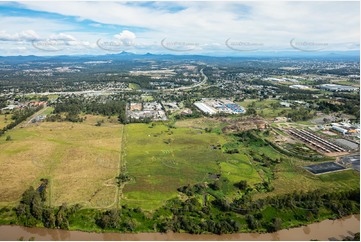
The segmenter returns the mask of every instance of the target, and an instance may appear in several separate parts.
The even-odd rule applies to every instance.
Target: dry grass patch
[[[70,123],[66,122],[58,123],[47,122],[21,129],[12,130],[8,134],[13,137],[13,141],[7,142],[3,139],[0,140],[0,164],[2,168],[0,172],[0,179],[2,183],[0,190],[0,204],[15,203],[20,197],[23,192],[30,185],[37,186],[41,178],[45,177],[50,179],[50,185],[48,191],[51,205],[56,206],[65,202],[69,204],[80,203],[87,207],[94,207],[92,200],[101,190],[103,196],[114,199],[116,190],[115,183],[115,178],[119,172],[119,160],[121,141],[122,125],[105,122],[105,126],[97,127],[90,121],[82,123]]]
[[[4,128],[6,126],[12,122],[14,121],[11,119],[12,115],[10,114],[6,115],[4,114],[0,114],[0,129]]]

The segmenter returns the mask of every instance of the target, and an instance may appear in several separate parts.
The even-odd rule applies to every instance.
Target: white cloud
[[[77,39],[71,35],[67,34],[61,33],[59,34],[54,34],[50,35],[49,39],[51,40],[55,40],[70,41],[76,41]]]
[[[41,39],[39,35],[34,31],[32,30],[28,30],[22,31],[18,33],[11,34],[6,31],[2,30],[1,32],[0,30],[0,41],[33,41]]]
[[[27,31],[23,31],[19,33],[19,39],[21,40],[30,41],[39,40],[41,38],[35,31],[31,30],[25,30]]]
[[[297,34],[316,38],[321,32],[326,39],[334,39],[346,36],[355,40],[358,39],[359,13],[358,2],[320,2],[316,3],[310,2],[244,2],[240,3],[228,2],[197,2],[177,3],[178,5],[187,8],[182,11],[176,12],[165,11],[164,8],[149,8],[138,5],[129,5],[119,2],[73,2],[45,4],[41,2],[25,2],[26,6],[32,9],[46,11],[88,19],[104,24],[115,24],[149,29],[152,34],[160,33],[177,36],[218,39],[231,35],[243,35],[264,37],[268,39],[277,41],[281,38],[289,39]],[[158,3],[158,5],[165,5],[169,3]]]
[[[125,30],[120,33],[115,35],[114,37],[120,40],[125,41],[131,41],[135,40],[136,36],[133,32],[126,30]]]
[[[222,49],[226,50],[225,41],[230,38],[235,41],[263,43],[263,48],[268,50],[283,49],[290,49],[290,40],[294,38],[307,41],[326,42],[340,50],[347,48],[341,43],[350,43],[354,46],[359,46],[360,11],[358,2],[216,2],[156,2],[149,5],[134,3],[130,4],[123,2],[54,2],[50,4],[43,2],[21,2],[25,8],[76,17],[76,24],[66,21],[42,18],[1,17],[2,26],[7,26],[7,30],[19,32],[18,36],[0,30],[0,40],[16,40],[24,29],[31,29],[43,36],[50,36],[66,41],[69,45],[94,47],[97,40],[114,38],[126,42],[136,42],[136,48],[153,51],[165,51],[160,44],[161,40],[165,38],[174,41],[199,43],[199,52],[206,48]],[[109,25],[116,26],[127,26],[127,30],[119,29],[120,33],[115,35],[111,32],[95,33],[91,30],[110,30]],[[78,29],[77,25],[83,20],[95,22],[88,25],[88,29]],[[25,39],[36,37],[30,35],[21,37]],[[173,10],[178,8],[183,9],[180,11]]]

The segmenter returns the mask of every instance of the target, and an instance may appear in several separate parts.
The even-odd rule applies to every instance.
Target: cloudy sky
[[[343,51],[359,50],[360,10],[359,2],[195,2],[110,2],[106,1],[100,2],[40,2],[22,1],[24,2],[0,2],[0,55],[32,55],[87,54],[104,54],[124,51],[136,53],[148,53],[231,55],[241,55],[245,53],[268,51],[302,51],[307,52],[337,50]]]

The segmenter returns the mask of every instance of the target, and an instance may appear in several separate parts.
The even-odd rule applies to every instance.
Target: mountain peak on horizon
[[[124,51],[119,52],[121,53],[117,53],[117,55],[137,55],[135,53]]]

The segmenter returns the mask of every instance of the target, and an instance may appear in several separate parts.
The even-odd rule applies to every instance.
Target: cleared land
[[[282,155],[269,146],[263,148],[268,150],[272,153],[284,158],[283,161],[276,165],[273,170],[274,172],[274,178],[272,182],[274,189],[271,193],[263,193],[255,194],[255,198],[260,197],[264,197],[279,194],[285,194],[294,191],[311,191],[316,189],[325,190],[348,190],[356,188],[359,188],[360,180],[360,173],[354,170],[349,170],[339,171],[335,173],[331,173],[316,175],[312,174],[304,169],[304,166],[316,165],[326,162],[324,161],[306,161],[292,157]],[[267,138],[270,140],[274,140],[276,134],[271,133]],[[332,160],[329,156],[328,160]],[[302,153],[299,150],[298,154]]]
[[[280,153],[260,139],[254,139],[250,136],[234,135],[223,135],[220,128],[226,123],[213,119],[195,119],[176,122],[176,129],[162,123],[146,124],[130,124],[125,126],[123,135],[123,126],[117,123],[117,118],[86,115],[86,119],[83,123],[55,122],[48,122],[32,124],[25,128],[17,128],[7,133],[12,137],[13,141],[5,141],[6,136],[0,137],[0,163],[1,167],[0,176],[2,183],[0,190],[0,206],[16,205],[22,193],[31,185],[35,187],[40,186],[40,178],[48,178],[50,182],[47,190],[49,205],[57,206],[64,202],[70,204],[79,203],[88,208],[110,208],[118,206],[118,195],[122,206],[126,204],[131,208],[140,207],[145,210],[152,211],[164,205],[167,200],[182,195],[177,188],[190,184],[215,182],[220,174],[224,187],[217,191],[206,190],[211,196],[232,199],[240,196],[239,191],[233,184],[245,179],[253,189],[252,195],[256,198],[288,193],[295,191],[310,191],[316,189],[325,189],[346,190],[359,187],[359,172],[349,170],[315,176],[301,167],[319,163],[289,157]],[[122,166],[131,180],[118,190],[115,178]],[[272,132],[266,135],[265,132],[251,131],[261,138],[273,140],[278,136]],[[269,182],[274,190],[267,193],[262,185],[265,182]],[[237,148],[239,153],[227,154],[226,152]],[[266,164],[264,160],[276,162],[274,165]],[[205,132],[204,128],[213,128],[211,132]],[[94,126],[101,120],[101,127]]]
[[[304,161],[281,154],[269,145],[257,140],[239,141],[237,137],[214,133],[208,133],[200,129],[218,123],[214,120],[197,119],[176,122],[176,129],[168,127],[159,123],[154,126],[150,124],[134,124],[126,125],[125,132],[124,157],[127,173],[133,180],[126,184],[123,193],[121,204],[126,204],[131,207],[140,207],[146,210],[153,210],[164,204],[166,200],[179,195],[177,188],[185,185],[206,182],[211,183],[216,180],[212,174],[219,174],[228,180],[227,185],[219,191],[211,193],[217,197],[234,198],[239,195],[233,184],[242,180],[247,180],[248,184],[254,188],[253,194],[255,198],[287,193],[295,191],[311,191],[317,189],[346,190],[359,187],[359,173],[351,170],[343,171],[337,173],[315,176],[301,168],[307,165],[315,164],[319,162]],[[264,158],[281,161],[272,168],[261,162]],[[274,190],[270,192],[265,192],[261,182],[270,182]],[[226,154],[224,150],[237,148],[240,153]],[[219,144],[221,149],[216,148]],[[261,132],[259,137],[263,137]]]
[[[115,178],[118,173],[122,126],[105,121],[101,127],[95,126],[95,119],[108,119],[105,117],[89,116],[84,123],[71,123],[67,122],[57,123],[48,122],[30,125],[25,128],[15,129],[7,133],[12,136],[12,141],[5,141],[5,137],[0,138],[0,167],[0,179],[2,183],[0,190],[0,205],[16,204],[22,193],[30,186],[38,187],[41,178],[48,178],[50,182],[48,192],[49,204],[53,206],[60,205],[65,202],[69,204],[79,203],[87,207],[111,207],[116,205],[117,188],[115,182]]]
[[[212,133],[222,134],[222,128],[230,124],[229,120],[222,118],[214,118],[204,117],[202,118],[188,119],[177,121],[175,124],[176,127],[182,128],[203,129],[207,128],[212,130]]]
[[[131,124],[126,126],[125,131],[125,159],[128,175],[133,178],[131,182],[126,185],[123,191],[123,195],[122,204],[127,204],[132,207],[140,207],[148,210],[152,210],[157,208],[164,204],[167,199],[177,196],[177,188],[189,184],[214,181],[212,174],[224,173],[227,178],[232,181],[238,181],[241,179],[248,179],[250,184],[261,181],[261,178],[245,156],[225,154],[220,150],[212,146],[222,145],[227,142],[226,137],[212,133],[207,133],[203,131],[187,128],[175,128],[170,129],[164,125],[158,124],[153,127],[146,124]]]
[[[240,106],[245,107],[246,111],[249,108],[253,108],[257,111],[257,115],[258,114],[265,118],[274,118],[279,116],[283,116],[285,115],[280,113],[283,111],[287,111],[292,110],[291,108],[283,107],[279,105],[279,100],[275,100],[269,99],[260,101],[257,99],[247,99],[242,102],[237,102]]]

